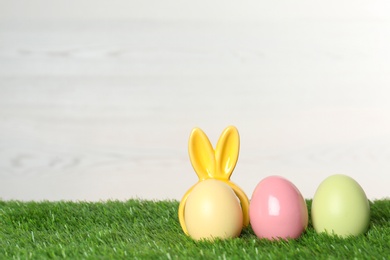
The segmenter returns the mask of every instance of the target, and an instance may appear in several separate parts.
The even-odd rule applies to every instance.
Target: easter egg
[[[265,238],[271,240],[293,238],[298,238],[306,228],[308,223],[308,213],[306,204],[304,199],[300,192],[295,185],[286,179],[279,176],[269,176],[261,181],[256,187],[252,195],[249,212],[252,229],[259,238]]]
[[[243,215],[239,200],[232,189],[229,185],[221,181],[213,179],[209,179],[200,182],[193,188],[187,200],[184,211],[185,223],[189,234],[192,238],[197,240],[204,239],[222,238],[221,239],[236,237],[240,235],[243,225]]]
[[[319,186],[313,198],[311,213],[313,225],[315,229],[318,233],[325,232],[343,237],[362,234],[366,231],[369,225],[370,215],[370,208],[368,200],[364,191],[360,185],[355,180],[348,176],[339,174],[331,176],[324,180]]]

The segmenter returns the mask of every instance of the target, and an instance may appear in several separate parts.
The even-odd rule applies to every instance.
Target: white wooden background
[[[276,174],[286,177],[298,187],[306,198],[311,198],[320,182],[329,175],[340,173],[349,174],[361,184],[370,199],[389,197],[390,167],[390,1],[286,1],[205,1],[153,0],[131,1],[0,0],[0,198],[26,200],[94,200],[139,198],[152,199],[179,199],[197,179],[187,156],[187,141],[192,127],[201,126],[214,144],[226,125],[234,124],[239,130],[241,137],[241,154],[232,180],[242,187],[250,197],[255,186],[263,177]]]

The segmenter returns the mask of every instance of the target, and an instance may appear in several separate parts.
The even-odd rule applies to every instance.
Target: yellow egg
[[[200,239],[229,238],[236,237],[240,235],[243,225],[243,215],[239,201],[232,188],[224,182],[213,179],[208,179],[197,184],[192,191],[187,200],[184,211],[185,221],[188,232],[193,239],[200,240]]]

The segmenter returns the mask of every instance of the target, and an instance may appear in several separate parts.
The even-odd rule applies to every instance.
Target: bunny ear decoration
[[[189,144],[189,154],[192,165],[200,180],[204,180],[208,178],[214,178],[218,179],[229,180],[238,160],[240,142],[238,131],[234,126],[229,126],[224,130],[219,139],[215,151],[213,148],[206,134],[199,128],[194,128],[190,135]]]
[[[238,159],[240,142],[238,131],[234,126],[229,126],[224,130],[219,139],[215,151],[216,167],[216,171],[214,177],[218,179],[222,179],[229,180],[232,173],[236,165]]]
[[[193,167],[200,180],[205,180],[205,179],[213,177],[215,173],[215,153],[213,148],[206,134],[199,128],[194,128],[190,135],[188,148],[190,160]]]

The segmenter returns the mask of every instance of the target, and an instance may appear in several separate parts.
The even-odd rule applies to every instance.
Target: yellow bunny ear
[[[215,177],[222,179],[229,180],[232,173],[236,165],[238,159],[240,142],[238,130],[233,126],[229,126],[224,130],[219,139],[216,148],[215,152],[216,162],[216,170]]]
[[[215,153],[213,148],[208,138],[204,132],[199,128],[194,128],[191,133],[189,140],[189,145],[188,147],[190,160],[194,169],[200,180],[204,180],[213,176],[215,172]]]

